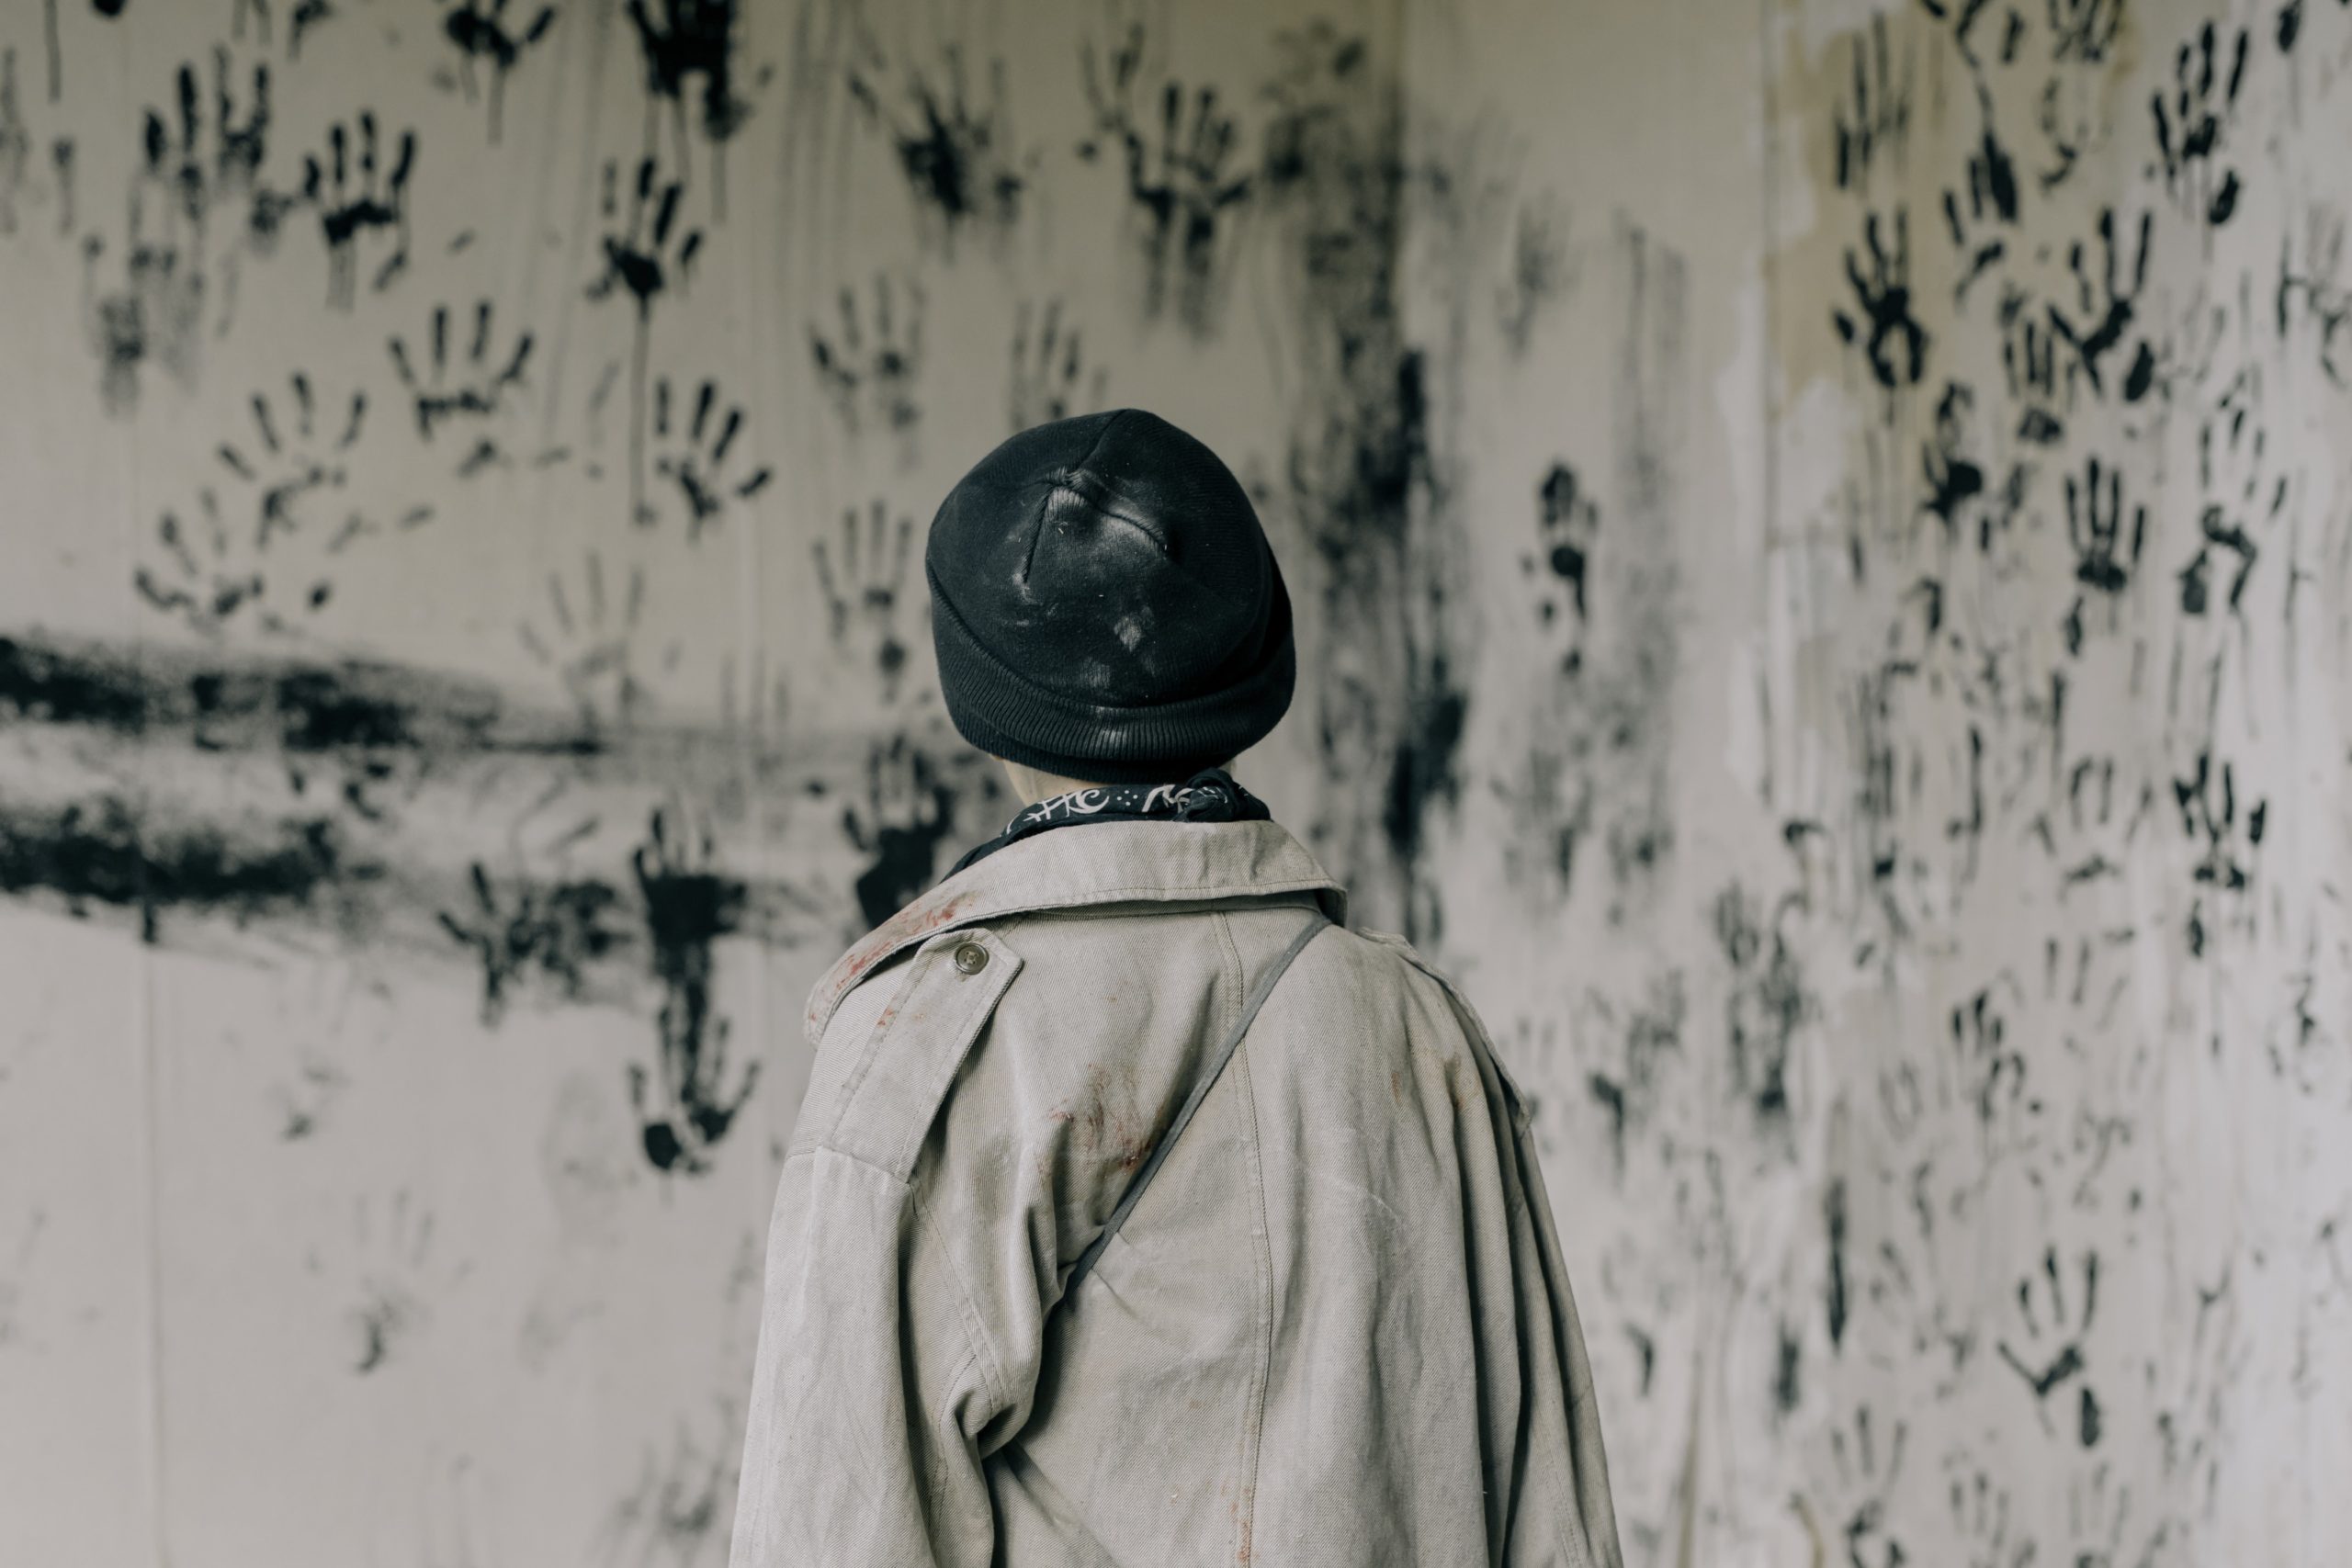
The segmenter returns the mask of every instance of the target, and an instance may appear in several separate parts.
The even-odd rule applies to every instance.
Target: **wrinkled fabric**
[[[1593,1384],[1522,1099],[1466,1001],[1398,937],[1345,929],[1346,897],[1293,837],[1272,821],[1105,823],[1021,840],[941,883],[843,956],[812,991],[806,1024],[817,1057],[776,1193],[732,1552],[733,1568],[880,1565],[1494,1565],[1621,1568]],[[1335,921],[1298,954],[1092,1273],[1065,1300],[1062,1280],[1106,1221],[1262,973],[1317,905]]]

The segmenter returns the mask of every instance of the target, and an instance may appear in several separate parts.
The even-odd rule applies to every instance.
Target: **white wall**
[[[939,714],[914,564],[935,498],[1002,434],[1057,411],[1141,402],[1208,439],[1256,490],[1300,608],[1304,678],[1293,717],[1243,769],[1357,891],[1366,922],[1407,931],[1462,975],[1531,1089],[1597,1369],[1629,1562],[2328,1562],[2352,1448],[2352,1190],[2342,905],[2352,286],[2343,268],[2352,13],[2321,0],[2212,15],[2173,0],[1256,6],[745,4],[721,53],[669,47],[680,6],[345,1],[296,34],[290,3],[0,4],[0,1561],[476,1564],[721,1561],[775,1163],[804,1077],[798,1001],[840,945],[980,836],[1005,805]],[[1164,83],[1198,165],[1159,158]]]

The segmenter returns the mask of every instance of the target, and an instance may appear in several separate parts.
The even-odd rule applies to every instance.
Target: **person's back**
[[[1589,1372],[1521,1100],[1464,1002],[1398,939],[1346,928],[1345,895],[1261,806],[1214,767],[1148,787],[1181,761],[1084,756],[1104,785],[1045,800],[840,960],[812,994],[808,1026],[818,1055],[778,1192],[732,1562],[740,1568],[882,1563],[1615,1564],[1620,1561]],[[1206,731],[1182,766],[1227,756],[1272,725],[1266,703]],[[959,727],[997,755],[1029,749],[1032,767],[1063,760],[985,718],[970,725],[948,681]],[[1092,457],[1113,433],[1085,431]]]

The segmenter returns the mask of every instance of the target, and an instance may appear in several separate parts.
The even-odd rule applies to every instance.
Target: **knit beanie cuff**
[[[1261,658],[1231,683],[1181,701],[1113,705],[1084,702],[1047,688],[1005,665],[975,637],[926,561],[943,699],[956,730],[970,743],[989,754],[1060,777],[1111,784],[1162,783],[1229,760],[1268,734],[1283,716],[1294,693],[1295,658],[1286,590],[1276,574]]]

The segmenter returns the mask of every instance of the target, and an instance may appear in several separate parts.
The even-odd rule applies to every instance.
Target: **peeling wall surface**
[[[1354,889],[1364,923],[1405,931],[1461,977],[1529,1090],[1595,1366],[1627,1559],[1636,1564],[2339,1564],[2352,1521],[2352,1079],[2346,908],[2352,531],[2352,7],[2344,0],[0,0],[0,1562],[222,1568],[722,1562],[772,1195],[807,1066],[799,1002],[832,955],[995,829],[1012,803],[944,720],[930,660],[922,531],[945,486],[1014,428],[1103,405],[1151,406],[1225,453],[1255,495],[1294,586],[1303,671],[1292,717],[1238,770]]]

